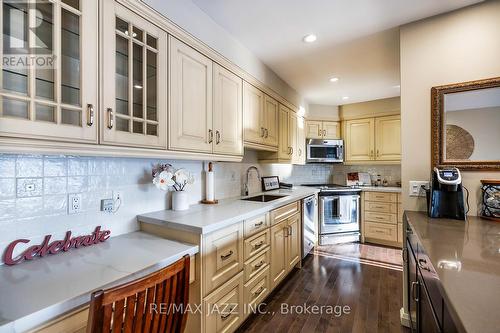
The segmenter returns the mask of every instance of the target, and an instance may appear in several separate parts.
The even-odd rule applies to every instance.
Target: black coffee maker
[[[428,215],[432,218],[447,218],[461,220],[465,220],[465,212],[463,187],[461,179],[461,174],[457,168],[434,168],[434,169],[431,175],[431,186],[428,197]]]

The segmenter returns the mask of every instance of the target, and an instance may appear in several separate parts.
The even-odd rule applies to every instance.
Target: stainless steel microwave
[[[306,143],[307,149],[307,153],[306,157],[307,163],[340,163],[344,161],[344,145],[343,140],[332,140],[312,139],[308,139]]]

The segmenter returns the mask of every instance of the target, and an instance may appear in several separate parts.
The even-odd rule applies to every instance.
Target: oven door
[[[320,214],[319,233],[322,234],[337,233],[359,231],[359,195],[329,195],[320,197]]]
[[[311,163],[318,162],[332,162],[336,163],[339,162],[343,162],[343,144],[342,140],[332,140],[335,142],[321,143],[317,143],[311,140],[313,142],[309,142],[307,146],[307,162]]]

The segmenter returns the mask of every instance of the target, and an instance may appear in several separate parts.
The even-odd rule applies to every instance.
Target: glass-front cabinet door
[[[166,148],[166,130],[167,90],[166,84],[167,72],[167,33],[138,15],[113,1],[103,1],[103,42],[102,46],[103,72],[103,86],[102,143],[143,147]]]
[[[2,0],[0,8],[1,27],[0,42],[0,51],[2,63],[0,73],[0,136],[97,143],[98,63],[98,0]]]

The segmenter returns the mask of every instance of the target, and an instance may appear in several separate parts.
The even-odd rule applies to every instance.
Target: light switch
[[[409,196],[418,197],[420,196],[425,198],[426,194],[425,190],[421,188],[423,184],[428,190],[429,186],[429,181],[410,181],[409,184]]]

